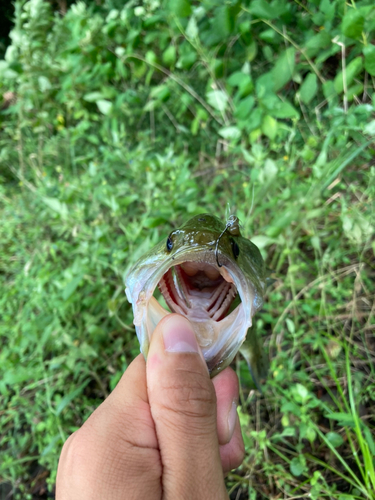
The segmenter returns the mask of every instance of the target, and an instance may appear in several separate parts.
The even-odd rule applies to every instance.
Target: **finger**
[[[147,377],[149,401],[158,439],[163,469],[163,498],[168,499],[228,499],[225,487],[220,457],[216,424],[216,400],[214,387],[209,377],[208,371],[191,326],[187,319],[174,313],[167,316],[160,322],[152,335],[147,363]]]
[[[242,436],[240,424],[238,416],[237,415],[234,432],[230,442],[224,445],[220,446],[220,454],[223,470],[224,472],[228,472],[231,470],[239,467],[243,461],[245,454],[244,444]]]
[[[238,393],[239,393],[238,379],[236,374],[232,369],[228,367],[212,379],[216,394],[217,402],[217,429],[219,442],[220,446],[229,443],[233,435],[237,418]]]
[[[56,500],[100,500],[104,498],[114,500],[125,500],[144,498],[157,499],[161,498],[160,478],[162,473],[160,457],[153,422],[148,405],[145,362],[142,356],[138,356],[131,364],[112,393],[89,418],[80,429],[71,436],[64,445],[60,458],[57,476]]]

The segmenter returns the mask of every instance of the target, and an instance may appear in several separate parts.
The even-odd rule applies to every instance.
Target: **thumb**
[[[163,500],[175,499],[216,500],[228,499],[224,481],[219,451],[216,420],[216,397],[214,387],[209,377],[208,371],[191,325],[187,319],[175,313],[167,316],[160,322],[152,335],[147,363],[147,378],[149,402],[158,440],[163,469]]]

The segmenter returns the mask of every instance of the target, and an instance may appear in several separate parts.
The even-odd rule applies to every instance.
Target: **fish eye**
[[[169,235],[166,243],[166,247],[168,252],[170,252],[172,249],[174,244],[172,240],[171,235]]]
[[[238,245],[236,241],[232,239],[231,238],[231,243],[233,255],[235,259],[237,259],[240,253],[240,250]]]

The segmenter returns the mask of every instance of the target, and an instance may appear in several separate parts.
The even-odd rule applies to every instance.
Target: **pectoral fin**
[[[246,338],[240,349],[240,352],[246,361],[250,372],[257,389],[261,392],[260,380],[267,376],[269,365],[269,361],[263,348],[261,348],[257,334],[255,324],[248,330]]]

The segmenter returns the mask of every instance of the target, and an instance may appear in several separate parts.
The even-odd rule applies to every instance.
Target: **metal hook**
[[[216,242],[215,251],[216,260],[218,267],[222,267],[223,266],[219,263],[218,256],[218,245],[221,238],[228,229],[231,228],[231,229],[230,233],[234,235],[235,236],[239,236],[240,234],[239,221],[237,217],[231,214],[227,220],[225,228],[218,238]]]
[[[218,267],[222,267],[223,266],[219,263],[218,256],[218,245],[221,238],[227,230],[229,226],[228,225],[228,221],[225,227],[225,228],[218,238],[216,242],[215,252],[216,260]]]

